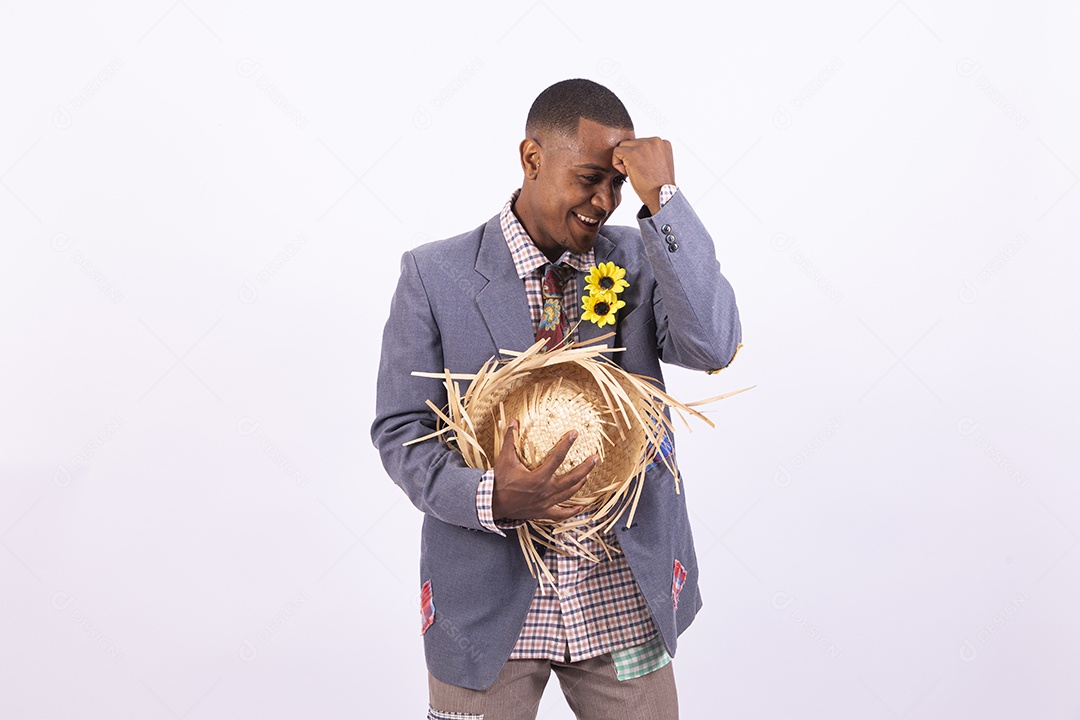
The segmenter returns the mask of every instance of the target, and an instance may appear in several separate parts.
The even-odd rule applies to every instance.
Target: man
[[[429,718],[533,719],[551,670],[556,672],[568,701],[578,718],[677,718],[678,708],[671,661],[679,636],[700,608],[697,566],[685,505],[686,484],[680,494],[664,462],[650,466],[633,526],[621,522],[604,539],[622,552],[598,563],[548,552],[543,559],[556,578],[562,596],[531,576],[513,529],[527,519],[573,517],[581,508],[565,503],[580,488],[597,459],[595,455],[565,474],[555,475],[575,437],[571,432],[562,438],[542,465],[529,471],[514,452],[515,421],[491,471],[468,469],[458,452],[435,440],[402,446],[434,430],[437,420],[424,401],[446,402],[441,381],[409,376],[415,370],[473,373],[500,349],[523,350],[542,337],[583,341],[613,329],[579,319],[588,269],[606,261],[625,269],[629,285],[618,297],[626,303],[615,314],[613,346],[627,348],[613,358],[626,370],[663,381],[659,361],[711,372],[726,366],[736,354],[742,331],[732,289],[721,273],[712,241],[675,182],[671,144],[658,138],[637,138],[622,102],[606,88],[587,80],[566,80],[547,88],[532,104],[519,152],[524,181],[500,213],[474,231],[406,251],[384,336],[372,437],[389,475],[425,514],[421,549],[422,625],[429,676]],[[637,229],[604,225],[619,204],[626,180],[642,202]]]

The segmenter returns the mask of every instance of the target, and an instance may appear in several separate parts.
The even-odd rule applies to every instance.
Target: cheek
[[[568,207],[573,208],[590,205],[595,192],[591,189],[587,187],[577,186],[567,193]]]
[[[572,192],[564,190],[552,195],[551,200],[551,209],[553,214],[565,216],[569,211],[580,203],[580,199]]]

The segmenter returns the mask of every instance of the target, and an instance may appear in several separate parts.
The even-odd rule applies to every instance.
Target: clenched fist
[[[627,176],[634,190],[653,215],[660,211],[659,193],[662,186],[666,184],[675,184],[674,173],[674,163],[671,142],[657,137],[623,140],[614,148],[612,164],[615,169]]]

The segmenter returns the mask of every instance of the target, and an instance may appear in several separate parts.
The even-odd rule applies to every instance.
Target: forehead
[[[587,163],[608,166],[611,162],[613,150],[621,141],[635,138],[633,130],[606,126],[591,120],[582,118],[579,123],[576,135],[562,135],[554,144],[560,155],[565,155],[568,162],[575,163]]]

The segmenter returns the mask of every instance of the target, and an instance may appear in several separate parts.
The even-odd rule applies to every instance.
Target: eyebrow
[[[580,164],[573,167],[590,170],[607,174],[613,174],[619,177],[629,177],[624,174],[614,170],[614,168],[609,169],[595,164],[588,163],[584,164]]]

